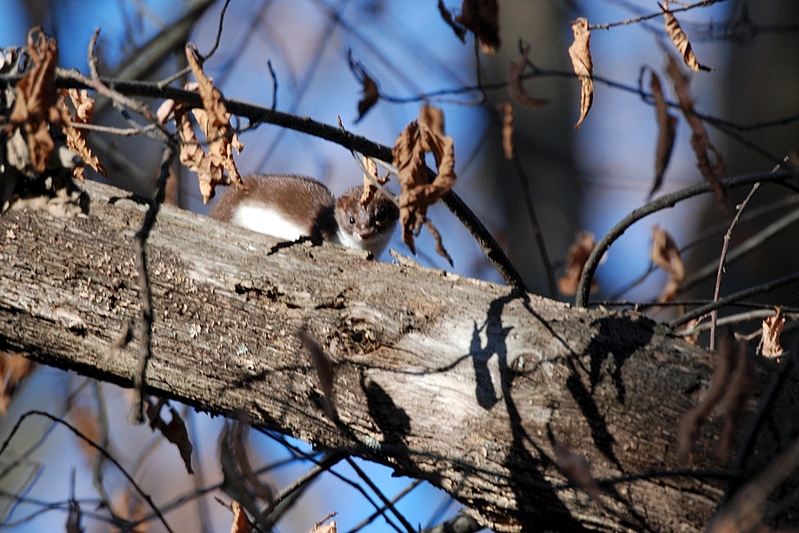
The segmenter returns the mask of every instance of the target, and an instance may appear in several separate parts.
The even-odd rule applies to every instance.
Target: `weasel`
[[[399,210],[393,201],[379,190],[365,206],[360,206],[361,186],[351,188],[336,200],[327,187],[312,178],[290,175],[251,175],[243,177],[247,190],[228,187],[223,193],[210,212],[212,218],[233,224],[289,241],[293,241],[303,237],[337,243],[352,248],[367,250],[377,257],[386,247],[399,217]]]

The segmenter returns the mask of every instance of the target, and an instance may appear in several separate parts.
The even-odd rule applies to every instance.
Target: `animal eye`
[[[355,219],[354,217],[350,217],[349,219],[349,223],[351,224],[355,224]]]

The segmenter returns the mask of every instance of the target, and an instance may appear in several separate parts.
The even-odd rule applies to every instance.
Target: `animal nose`
[[[372,237],[373,233],[371,229],[367,229],[359,232],[359,236],[360,236],[362,240],[368,240]]]

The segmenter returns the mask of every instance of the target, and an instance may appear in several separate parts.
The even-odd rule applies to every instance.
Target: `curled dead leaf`
[[[577,233],[574,243],[569,248],[564,275],[558,279],[558,289],[561,294],[568,296],[575,295],[577,291],[580,279],[586,262],[595,246],[595,239],[592,233],[583,230]],[[598,290],[597,282],[592,280],[591,292]]]
[[[156,112],[156,117],[160,124],[166,124],[170,119],[173,115],[173,111],[176,104],[174,100],[170,99],[166,99],[159,106]]]
[[[455,17],[455,21],[474,33],[475,37],[479,40],[482,52],[487,55],[494,54],[500,45],[498,14],[499,8],[497,0],[464,0],[461,9],[461,15]]]
[[[91,150],[87,143],[88,130],[75,128],[73,124],[90,124],[93,116],[95,101],[89,97],[87,89],[69,89],[68,94],[76,112],[71,118],[71,124],[64,129],[67,139],[67,146],[81,157],[85,163],[92,167],[95,171],[102,175],[107,177],[107,172],[96,156]],[[76,165],[73,169],[73,177],[84,182],[85,170],[82,165]]]
[[[363,65],[355,59],[351,49],[348,54],[348,60],[350,69],[355,76],[362,85],[362,97],[357,106],[358,112],[358,116],[355,121],[356,125],[360,121],[371,108],[376,104],[379,99],[379,91],[377,83],[373,77],[368,73]]]
[[[46,171],[48,161],[56,146],[50,134],[51,124],[64,129],[70,122],[69,112],[59,102],[60,98],[55,85],[55,77],[58,59],[58,51],[57,42],[43,33],[40,27],[34,27],[29,32],[27,38],[27,50],[33,66],[16,85],[14,106],[5,129],[6,135],[11,136],[16,128],[22,128],[25,134],[31,167],[36,172]]]
[[[674,16],[669,10],[669,0],[664,0],[662,4],[658,4],[664,13],[665,25],[668,34],[670,38],[682,55],[686,65],[694,71],[704,70],[705,71],[711,71],[712,69],[698,63],[689,40],[687,36]]]
[[[678,64],[671,55],[667,53],[668,59],[667,72],[674,82],[675,89],[681,110],[692,131],[690,143],[697,159],[697,165],[704,179],[712,185],[716,197],[719,202],[725,202],[728,196],[727,190],[720,184],[719,180],[725,172],[725,166],[722,156],[712,143],[702,121],[696,114],[693,101],[688,92],[689,79],[681,70]],[[711,163],[711,152],[714,156]]]
[[[364,207],[376,194],[377,189],[375,182],[382,184],[386,183],[389,179],[386,177],[379,177],[376,163],[371,157],[363,156],[363,165],[364,171],[363,182],[363,192],[358,202]]]
[[[571,59],[574,72],[580,80],[581,84],[580,116],[574,127],[578,129],[586,117],[593,103],[593,64],[590,49],[590,31],[588,27],[588,22],[586,18],[580,17],[572,23],[572,28],[574,37],[574,41],[568,50]]]
[[[453,260],[445,248],[441,237],[440,233],[430,220],[431,219],[425,218],[424,222],[429,232],[430,232],[436,243],[436,252],[441,256],[445,258],[450,265],[450,266],[454,266]]]
[[[697,331],[691,334],[682,336],[685,341],[692,345],[697,345],[699,337],[699,332]],[[700,318],[696,318],[689,321],[685,324],[685,330],[690,331],[700,324],[701,320]]]
[[[781,306],[775,306],[775,315],[765,319],[762,324],[762,345],[761,354],[765,357],[773,358],[781,355],[785,352],[780,343],[780,337],[785,323],[785,319]]]
[[[215,194],[216,185],[226,185],[232,183],[239,188],[244,187],[233,157],[233,149],[240,153],[244,147],[230,126],[230,114],[226,109],[221,92],[215,88],[211,79],[206,76],[198,59],[195,46],[190,43],[185,48],[187,60],[197,81],[196,87],[202,98],[203,108],[193,110],[194,116],[205,135],[208,143],[207,154],[198,143],[185,108],[180,104],[174,105],[173,110],[180,135],[183,142],[180,154],[180,161],[197,174],[204,203],[208,203]],[[227,176],[222,172],[227,170]]]
[[[417,121],[412,121],[401,133],[395,142],[393,153],[393,163],[398,169],[398,180],[401,187],[400,202],[400,219],[403,229],[403,240],[415,254],[414,235],[418,233],[426,218],[427,208],[449,192],[457,179],[454,169],[454,144],[451,137],[437,135],[424,125],[420,125]],[[438,168],[438,174],[433,181],[428,183],[424,154],[432,151]]]
[[[147,398],[146,415],[152,430],[159,430],[168,441],[176,445],[179,451],[180,455],[189,474],[194,474],[191,464],[191,455],[193,447],[189,439],[187,429],[184,422],[177,411],[169,405],[169,409],[171,418],[170,422],[165,422],[161,416],[161,410],[164,405],[167,404],[166,400],[160,399],[154,402],[151,398]]]
[[[503,122],[501,131],[503,151],[506,159],[510,160],[513,159],[514,151],[513,137],[514,127],[514,119],[513,108],[511,104],[507,102],[500,104],[499,109],[502,115]]]
[[[360,120],[373,105],[378,101],[379,95],[377,83],[370,77],[366,75],[363,81],[363,97],[358,103],[358,116],[356,123]]]
[[[667,302],[672,301],[676,298],[685,277],[685,268],[678,249],[674,240],[668,232],[657,225],[653,227],[652,242],[650,253],[651,259],[654,263],[668,274],[669,278],[657,301],[659,302]]]
[[[439,108],[426,103],[420,108],[418,122],[428,127],[435,135],[444,136],[445,134],[445,120],[443,111]]]
[[[659,190],[662,185],[666,168],[667,168],[672,154],[676,134],[677,118],[668,112],[668,105],[664,96],[662,86],[659,78],[655,72],[651,72],[651,76],[650,87],[652,91],[656,113],[658,128],[658,132],[655,167],[655,178],[649,196],[651,198],[653,194]]]
[[[327,520],[336,514],[335,512],[330,514],[322,520],[316,523],[309,533],[336,533],[337,529],[336,522],[334,521],[327,522]]]
[[[521,56],[518,62],[511,62],[508,73],[509,83],[509,89],[513,97],[521,104],[531,107],[539,107],[548,104],[548,100],[535,98],[529,95],[526,91],[523,84],[524,73],[529,62],[528,56],[529,52],[529,45],[525,44],[520,44],[520,48]]]

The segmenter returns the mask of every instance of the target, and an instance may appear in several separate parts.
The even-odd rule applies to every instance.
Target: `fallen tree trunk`
[[[532,530],[697,531],[704,527],[721,497],[719,482],[696,476],[659,475],[630,477],[651,470],[686,469],[676,458],[676,429],[681,415],[692,406],[709,378],[708,354],[670,335],[668,329],[636,314],[574,308],[532,295],[515,295],[509,288],[420,267],[374,262],[361,252],[329,246],[296,245],[274,248],[276,240],[164,205],[147,245],[154,309],[153,342],[146,380],[149,393],[181,401],[204,411],[228,415],[246,413],[253,424],[280,430],[321,447],[345,450],[393,467],[401,474],[428,480],[468,506],[480,522],[498,531]],[[137,338],[113,357],[104,357],[129,319],[138,320],[141,304],[132,241],[146,210],[122,190],[87,182],[91,201],[88,214],[62,219],[39,211],[12,211],[0,217],[0,347],[15,350],[38,361],[129,387],[137,361]],[[571,485],[556,465],[553,443],[557,441],[589,459],[595,479],[619,481],[605,484],[601,506]],[[335,361],[335,422],[325,415],[319,380],[297,334],[304,326]],[[695,467],[714,468],[712,435],[700,432],[694,451]]]

